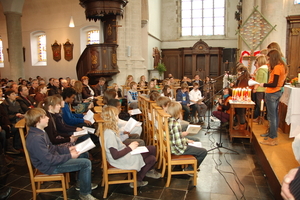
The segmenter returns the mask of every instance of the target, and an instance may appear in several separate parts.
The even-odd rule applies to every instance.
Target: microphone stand
[[[207,152],[214,151],[212,150],[218,149],[219,151],[220,152],[221,152],[220,149],[221,148],[231,151],[237,154],[238,154],[240,153],[232,149],[225,147],[223,147],[223,145],[221,137],[222,135],[220,130],[219,138],[219,142],[216,142],[216,147],[213,148],[208,150]],[[216,93],[217,94],[225,88],[222,88],[221,90]],[[221,111],[221,117],[222,119],[222,115],[223,111]],[[206,133],[205,134],[206,136]]]

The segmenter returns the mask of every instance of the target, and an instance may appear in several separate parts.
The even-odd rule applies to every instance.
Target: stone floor
[[[223,147],[227,147],[239,153],[237,154],[224,148],[221,148],[210,151],[201,165],[198,175],[197,186],[193,187],[189,176],[185,175],[177,176],[173,176],[171,180],[171,184],[169,188],[164,187],[166,178],[156,180],[149,178],[144,179],[150,182],[147,186],[138,188],[138,195],[133,197],[133,190],[126,184],[110,186],[109,190],[108,199],[113,200],[148,200],[152,199],[171,200],[173,199],[180,200],[188,199],[193,200],[207,200],[211,199],[215,200],[248,199],[246,200],[270,199],[274,199],[267,183],[260,165],[251,144],[248,139],[244,140],[239,140],[235,139],[233,143],[229,143],[227,130],[211,130],[219,128],[219,122],[211,122],[209,130],[205,129],[208,127],[206,120],[202,130],[194,137],[200,138],[203,147],[208,150],[216,147],[216,143],[220,143],[220,134]],[[6,185],[12,188],[12,192],[9,199],[20,200],[28,200],[32,199],[31,186],[26,162],[24,156],[14,156],[14,161],[8,165],[13,170],[7,175],[6,180],[2,179],[1,182],[5,181]],[[96,197],[102,199],[104,188],[100,187],[102,177],[99,163],[93,166],[94,173],[92,175],[94,183],[98,183],[100,186],[91,193]],[[47,200],[62,199],[61,191],[54,193],[44,193],[37,196],[37,200]],[[78,199],[78,191],[74,189],[75,175],[71,173],[71,183],[72,187],[67,191],[69,199]],[[45,183],[43,187],[49,187],[56,182],[51,183]],[[100,154],[96,154],[95,157],[100,156]]]

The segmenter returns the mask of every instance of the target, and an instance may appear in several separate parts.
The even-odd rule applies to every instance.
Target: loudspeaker
[[[231,62],[235,63],[236,61],[236,50],[238,49],[234,48],[224,48],[223,51],[223,60],[224,64],[227,60],[227,62]]]

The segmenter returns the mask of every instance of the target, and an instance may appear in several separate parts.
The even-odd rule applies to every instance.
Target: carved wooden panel
[[[83,76],[88,76],[90,79],[90,84],[95,84],[97,83],[97,79],[101,77],[106,77],[108,81],[110,80],[112,76],[118,73],[119,73],[117,62],[117,58],[116,49],[118,45],[114,44],[94,44],[92,45],[88,45],[80,57],[76,67],[78,79],[79,79]]]
[[[297,77],[300,69],[300,45],[299,47],[300,41],[300,15],[296,16],[291,16],[287,17],[287,42],[286,53],[287,63],[289,66],[289,75],[288,73],[289,78],[292,78]]]
[[[224,73],[222,71],[221,73],[223,47],[209,47],[205,42],[200,39],[200,40],[193,45],[194,46],[189,48],[169,49],[162,49],[162,58],[167,68],[165,75],[172,73],[174,77],[180,79],[184,76],[188,76],[188,78],[193,78],[195,74],[199,74],[201,79],[205,79],[205,76],[209,76],[216,77]],[[175,66],[179,67],[174,70]],[[175,62],[181,63],[180,65]],[[170,68],[171,62],[172,64]]]

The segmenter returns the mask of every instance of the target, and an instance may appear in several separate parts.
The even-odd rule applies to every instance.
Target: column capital
[[[24,0],[0,0],[1,5],[2,3],[3,9],[4,14],[11,12],[13,12],[17,13],[22,14],[23,4],[24,6]]]

